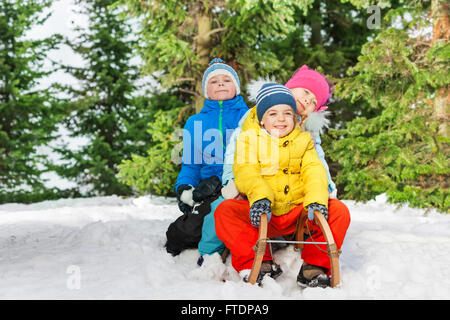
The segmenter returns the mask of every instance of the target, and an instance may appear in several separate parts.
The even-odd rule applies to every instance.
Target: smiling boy
[[[259,89],[256,99],[256,119],[247,130],[241,132],[237,138],[233,172],[236,186],[239,192],[246,196],[248,200],[229,199],[222,202],[214,212],[217,237],[230,249],[232,265],[245,280],[249,274],[255,255],[253,248],[258,238],[258,231],[261,215],[266,213],[268,221],[267,238],[289,235],[296,230],[298,218],[303,208],[312,212],[319,210],[328,221],[338,248],[342,245],[350,220],[350,215],[347,207],[337,199],[329,199],[326,171],[317,154],[310,133],[301,132],[296,121],[297,100],[288,88],[276,83],[266,83]],[[324,248],[310,245],[301,250],[303,262],[296,281],[301,287],[318,286],[325,287],[330,284],[329,272],[330,268],[329,259]],[[257,283],[267,274],[273,278],[278,277],[283,270],[273,262],[270,250],[267,246]],[[315,241],[323,241],[323,235],[320,229],[315,228]]]

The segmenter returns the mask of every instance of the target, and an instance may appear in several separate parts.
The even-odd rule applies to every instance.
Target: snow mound
[[[282,266],[283,274],[276,280],[266,277],[261,287],[244,283],[231,265],[230,256],[224,264],[218,254],[206,256],[202,268],[196,265],[198,250],[187,250],[175,257],[168,254],[164,248],[166,227],[180,215],[174,198],[153,197],[123,198],[113,196],[82,199],[68,199],[42,202],[30,205],[16,204],[0,204],[0,299],[264,299],[450,299],[450,216],[435,212],[394,206],[386,202],[385,195],[363,204],[344,200],[351,213],[352,221],[343,246],[340,260],[341,284],[338,288],[316,288],[300,289],[295,281],[302,262],[298,253],[290,246],[274,253],[276,262]]]

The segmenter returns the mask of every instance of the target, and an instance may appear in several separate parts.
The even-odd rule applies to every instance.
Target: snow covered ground
[[[30,205],[16,204],[0,204],[0,299],[232,299],[450,299],[450,216],[406,207],[398,208],[385,202],[383,195],[365,204],[346,201],[353,218],[342,249],[341,261],[341,286],[335,289],[329,288],[300,289],[295,282],[301,263],[299,254],[290,247],[277,251],[274,256],[285,272],[276,280],[265,278],[261,288],[242,282],[231,266],[230,259],[224,265],[218,255],[207,257],[202,267],[196,266],[197,250],[188,250],[176,257],[167,254],[164,248],[166,228],[179,214],[175,200],[158,197],[121,198],[113,196],[82,199],[70,199],[38,203]]]

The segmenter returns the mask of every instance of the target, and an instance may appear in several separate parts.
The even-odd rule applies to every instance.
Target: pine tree
[[[232,65],[240,73],[241,89],[245,91],[245,84],[250,76],[266,75],[275,70],[279,70],[281,66],[275,54],[269,50],[261,50],[260,46],[266,38],[281,38],[294,27],[291,24],[296,7],[306,12],[313,0],[295,1],[243,1],[239,0],[225,1],[181,1],[167,0],[141,1],[119,0],[115,6],[127,8],[126,15],[138,18],[141,23],[139,48],[144,61],[144,71],[148,74],[159,73],[158,79],[165,88],[170,88],[181,100],[183,107],[179,109],[178,117],[174,117],[173,112],[161,113],[149,130],[155,139],[151,143],[146,157],[134,155],[132,160],[123,160],[119,174],[121,180],[133,186],[141,192],[151,192],[162,195],[174,194],[172,188],[179,170],[179,164],[172,159],[173,153],[179,152],[180,138],[177,133],[183,126],[187,118],[195,112],[199,112],[203,105],[202,84],[202,74],[212,57],[220,57]],[[168,126],[167,119],[176,119],[175,123]]]
[[[0,2],[0,155],[0,202],[13,201],[31,201],[26,196],[35,193],[39,196],[33,198],[38,201],[40,193],[49,192],[45,188],[40,174],[45,170],[44,161],[46,157],[36,155],[37,148],[51,140],[56,121],[54,114],[55,107],[51,88],[43,89],[37,89],[40,80],[52,72],[44,69],[44,61],[48,52],[57,47],[60,37],[56,35],[45,39],[33,40],[26,39],[26,34],[32,27],[43,24],[49,17],[43,14],[44,10],[50,6],[51,1],[28,0],[16,1],[9,0]]]
[[[323,73],[333,82],[337,82],[346,72],[348,68],[356,64],[362,47],[370,38],[374,38],[379,31],[378,29],[369,29],[366,24],[367,17],[364,10],[357,8],[352,4],[337,0],[331,1],[325,1],[315,0],[306,14],[297,8],[294,17],[294,30],[286,34],[284,38],[267,39],[262,45],[262,50],[272,51],[280,62],[281,66],[279,70],[275,70],[272,74],[278,81],[285,83],[299,67],[305,64]],[[347,99],[337,98],[328,110],[332,113],[330,127],[340,127],[348,121],[353,119],[356,115],[361,113],[359,106],[354,105]]]
[[[145,59],[147,72],[164,71],[158,79],[167,87],[173,87],[183,92],[191,93],[195,98],[192,104],[189,96],[184,96],[183,100],[187,106],[180,111],[180,118],[184,120],[196,110],[198,112],[202,106],[201,83],[202,72],[207,65],[210,57],[219,56],[231,62],[234,68],[239,70],[244,99],[246,80],[260,76],[273,76],[279,81],[286,81],[298,67],[305,63],[313,67],[319,67],[327,73],[337,77],[345,72],[347,67],[355,64],[361,47],[369,35],[374,35],[374,31],[367,29],[362,18],[354,19],[355,13],[351,4],[343,4],[338,1],[266,1],[177,1],[178,5],[173,1],[133,1],[121,0],[118,4],[125,4],[129,15],[140,17],[143,26],[140,32],[142,46],[141,51]],[[338,108],[334,118],[342,122],[353,117],[347,102],[346,108]],[[127,183],[132,184],[132,165],[127,161]],[[306,35],[308,27],[313,31],[309,40]],[[146,178],[139,174],[140,181]],[[152,168],[151,158],[147,161]],[[177,168],[174,164],[172,168],[175,172]],[[141,186],[146,184],[135,182]]]
[[[273,76],[284,84],[299,67],[305,64],[323,73],[331,82],[336,83],[346,74],[347,69],[355,65],[358,61],[362,46],[380,32],[380,28],[368,28],[367,23],[370,16],[367,9],[359,4],[341,0],[323,1],[315,0],[306,14],[297,8],[294,17],[295,30],[286,34],[285,39],[270,39],[261,46],[263,50],[270,50],[276,55],[281,64],[281,69],[273,72]],[[329,110],[330,128],[340,128],[357,116],[363,115],[367,117],[375,116],[364,101],[354,103],[349,99],[335,94],[330,101]],[[336,176],[340,167],[338,163],[329,157],[332,142],[326,129],[322,137],[322,144],[332,177]],[[390,6],[394,8],[402,7],[398,1],[391,1]],[[337,190],[344,189],[342,185]]]
[[[202,84],[201,86],[202,74],[212,57],[219,57],[232,65],[239,73],[243,86],[250,76],[266,75],[272,71],[280,69],[280,62],[270,50],[259,50],[263,39],[282,37],[294,28],[292,24],[296,7],[306,11],[313,1],[309,0],[298,1],[294,0],[274,1],[213,0],[191,1],[160,0],[148,1],[121,0],[116,3],[127,7],[128,14],[139,18],[142,23],[140,32],[142,56],[145,62],[145,69],[147,73],[161,72],[159,80],[165,88],[174,87],[193,96],[194,103],[190,103],[190,96],[186,97],[185,103],[196,107],[190,110],[191,115],[193,111],[199,112],[203,105]]]
[[[86,137],[90,142],[79,150],[72,150],[69,145],[57,149],[66,163],[55,170],[62,176],[77,182],[83,188],[91,188],[85,195],[108,195],[112,194],[125,195],[131,193],[131,188],[119,181],[116,176],[117,166],[122,160],[130,157],[132,153],[145,154],[146,144],[150,137],[146,130],[147,123],[152,116],[148,109],[148,102],[144,94],[138,94],[137,80],[140,76],[138,68],[132,64],[131,59],[135,56],[134,48],[137,40],[130,38],[133,34],[130,23],[119,18],[117,10],[110,10],[111,0],[76,1],[76,3],[83,6],[80,13],[86,14],[89,20],[88,31],[81,28],[76,29],[80,34],[77,41],[70,43],[72,49],[86,61],[86,66],[81,68],[65,67],[80,83],[80,89],[72,87],[66,89],[71,97],[66,106],[68,115],[65,121],[66,126],[71,132],[71,137]]]
[[[430,2],[410,1],[400,8],[389,10],[384,19],[386,25],[374,40],[364,45],[359,61],[355,66],[347,71],[347,77],[338,84],[337,94],[363,106],[367,105],[374,116],[370,117],[361,116],[348,123],[345,129],[330,131],[335,138],[331,155],[342,167],[337,180],[346,186],[342,197],[359,200],[369,200],[382,193],[386,193],[389,201],[396,203],[407,203],[415,207],[434,207],[447,213],[450,207],[449,176],[449,137],[442,128],[448,116],[448,111],[441,112],[442,92],[448,93],[450,47],[447,34],[444,38],[434,39],[423,31],[433,26]],[[397,21],[397,27],[390,26],[390,21]],[[448,8],[444,13],[448,17]]]
[[[180,100],[174,99],[171,95],[171,99],[167,99],[172,107],[171,109],[166,111],[162,110],[157,111],[154,121],[149,124],[147,132],[151,135],[152,139],[146,155],[132,154],[131,159],[123,159],[121,164],[118,166],[119,172],[117,176],[121,182],[131,186],[140,194],[148,193],[166,196],[174,196],[173,184],[177,177],[180,170],[181,156],[181,135],[182,131],[177,120],[180,111],[184,105],[180,103]],[[157,106],[162,96],[156,94],[153,98],[153,102]]]

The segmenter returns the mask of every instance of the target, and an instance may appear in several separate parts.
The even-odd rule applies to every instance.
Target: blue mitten
[[[308,219],[310,220],[314,220],[314,211],[320,211],[324,216],[327,221],[328,219],[328,210],[324,205],[316,203],[311,203],[306,207],[308,211]]]
[[[270,221],[271,215],[271,201],[265,198],[254,202],[250,209],[249,215],[251,220],[251,224],[255,227],[258,227],[260,223],[261,215],[265,213],[267,216],[268,221]]]

